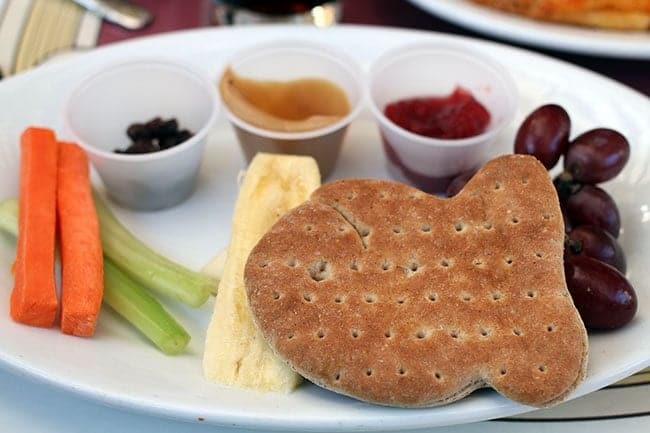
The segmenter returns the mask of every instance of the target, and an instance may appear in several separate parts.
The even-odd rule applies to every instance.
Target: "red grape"
[[[600,188],[592,185],[583,185],[580,189],[566,200],[566,208],[571,222],[574,226],[583,225],[592,225],[604,229],[617,239],[620,229],[620,215],[616,204],[609,194]]]
[[[476,169],[462,173],[454,178],[448,186],[446,190],[447,197],[452,197],[458,194],[464,187],[477,171]]]
[[[565,153],[569,143],[569,136],[571,124],[569,116],[565,110],[558,105],[551,104],[540,107],[531,113],[524,121],[521,125],[517,133],[515,141],[515,154],[529,154],[534,156],[549,170],[556,165],[561,155]]]
[[[576,182],[568,172],[563,172],[552,181],[554,185],[561,203],[565,202],[568,198],[579,190],[583,185],[577,182]]]
[[[610,129],[598,128],[584,133],[574,139],[570,145],[564,161],[564,166],[572,175],[577,182],[594,184],[604,182],[613,178],[621,172],[630,157],[630,147],[626,138],[618,132]]]
[[[626,270],[626,260],[622,249],[614,237],[607,232],[595,226],[578,226],[569,232],[566,243],[565,256],[580,255],[590,257],[603,262],[614,267],[624,274]]]
[[[567,285],[576,307],[586,327],[593,329],[612,329],[620,327],[628,323],[636,313],[637,307],[637,298],[633,288],[623,275],[614,268],[604,263],[592,258],[584,256],[571,256],[565,262],[565,272]]]

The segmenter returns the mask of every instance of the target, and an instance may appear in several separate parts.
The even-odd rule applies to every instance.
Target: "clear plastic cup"
[[[454,176],[480,166],[487,159],[490,144],[494,141],[498,133],[512,120],[517,107],[517,88],[509,73],[496,61],[462,43],[424,42],[398,47],[387,52],[374,62],[370,70],[369,88],[370,108],[378,123],[391,171],[422,189],[431,192],[442,192]],[[479,135],[461,139],[437,139],[413,133],[395,124],[384,115],[384,108],[390,103],[407,98],[449,95],[459,86],[467,90],[490,112],[491,117],[487,130]]]
[[[267,44],[258,45],[240,52],[231,58],[228,64],[238,75],[259,80],[275,80],[284,81],[305,78],[320,78],[328,80],[340,86],[346,92],[351,108],[347,115],[334,123],[322,128],[301,132],[283,132],[268,130],[255,126],[235,115],[223,104],[224,111],[233,126],[246,159],[250,161],[257,152],[282,153],[312,156],[316,159],[323,177],[327,176],[333,169],[341,149],[346,131],[349,125],[362,109],[364,100],[363,74],[355,61],[330,46],[300,41],[278,41]]]
[[[208,133],[217,116],[219,104],[214,85],[208,78],[184,65],[165,61],[139,60],[119,64],[92,75],[73,91],[66,104],[64,117],[67,130],[78,144],[85,150],[105,185],[109,196],[121,205],[137,210],[156,210],[173,206],[187,199],[194,191]],[[194,135],[186,141],[169,149],[145,154],[118,154],[113,150],[126,147],[130,141],[126,134],[127,127],[134,123],[142,123],[156,117],[177,118],[180,128],[191,130]]]

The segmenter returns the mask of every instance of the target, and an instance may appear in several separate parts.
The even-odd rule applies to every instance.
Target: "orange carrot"
[[[103,296],[103,258],[97,214],[94,205],[89,178],[88,158],[84,151],[75,143],[59,142],[59,160],[57,202],[62,276],[61,289],[61,329],[63,333],[81,336],[92,336],[95,330]]]
[[[54,273],[56,222],[56,196],[58,145],[52,130],[37,128],[28,128],[21,137],[20,187],[19,206],[19,230],[16,259],[13,267],[15,279],[14,287],[11,295],[10,308],[11,317],[18,322],[34,326],[50,327],[54,323],[58,307]]]

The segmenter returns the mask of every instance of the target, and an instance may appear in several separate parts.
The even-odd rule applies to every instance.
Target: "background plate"
[[[532,20],[475,4],[468,0],[408,0],[412,3],[429,12],[462,26],[490,35],[518,42],[556,50],[599,56],[639,59],[650,59],[650,31],[642,32],[627,32],[587,28]]]
[[[629,277],[639,293],[640,311],[635,320],[622,331],[592,335],[588,376],[572,397],[580,396],[614,382],[650,364],[650,313],[650,283],[644,276],[648,267],[647,252],[650,241],[650,131],[647,127],[650,105],[647,98],[610,80],[571,65],[517,49],[492,43],[428,33],[342,26],[328,29],[292,27],[252,27],[211,29],[159,36],[111,46],[43,67],[4,81],[0,86],[0,198],[17,196],[18,138],[24,126],[41,124],[53,127],[63,138],[61,108],[66,97],[82,77],[117,61],[146,57],[174,57],[210,74],[215,80],[226,58],[238,49],[275,38],[319,41],[341,48],[366,67],[383,51],[403,43],[426,39],[449,40],[468,44],[500,60],[516,79],[520,94],[520,109],[511,127],[506,129],[492,149],[494,155],[510,152],[515,127],[535,106],[552,101],[564,105],[571,115],[576,133],[601,124],[618,129],[630,137],[633,145],[631,162],[621,175],[605,187],[615,195],[622,213],[624,230],[620,237],[628,257]],[[14,324],[6,313],[12,280],[9,271],[15,252],[11,240],[0,236],[0,360],[12,369],[110,405],[190,421],[200,420],[226,426],[291,430],[404,430],[462,423],[516,414],[533,410],[507,400],[492,391],[482,390],[459,402],[438,408],[410,410],[371,406],[306,384],[290,395],[264,394],[221,387],[204,381],[200,370],[204,331],[211,315],[212,303],[200,309],[171,308],[194,337],[187,353],[176,357],[165,357],[108,310],[104,310],[94,339],[82,339],[61,335],[57,329],[36,329]],[[237,175],[245,165],[231,128],[222,118],[211,133],[196,193],[184,205],[157,213],[136,213],[115,207],[120,219],[139,236],[163,254],[198,269],[228,243],[231,212],[237,192]],[[333,179],[347,176],[388,178],[376,126],[366,110],[351,127]]]

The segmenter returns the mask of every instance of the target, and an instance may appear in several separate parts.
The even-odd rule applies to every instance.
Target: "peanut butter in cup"
[[[323,176],[327,176],[333,168],[339,154],[347,127],[356,113],[360,112],[362,96],[360,74],[352,61],[333,52],[328,48],[306,44],[298,44],[261,47],[259,51],[234,61],[225,69],[218,83],[219,91],[224,104],[226,113],[234,128],[243,151],[248,161],[258,152],[295,154],[315,157]]]

